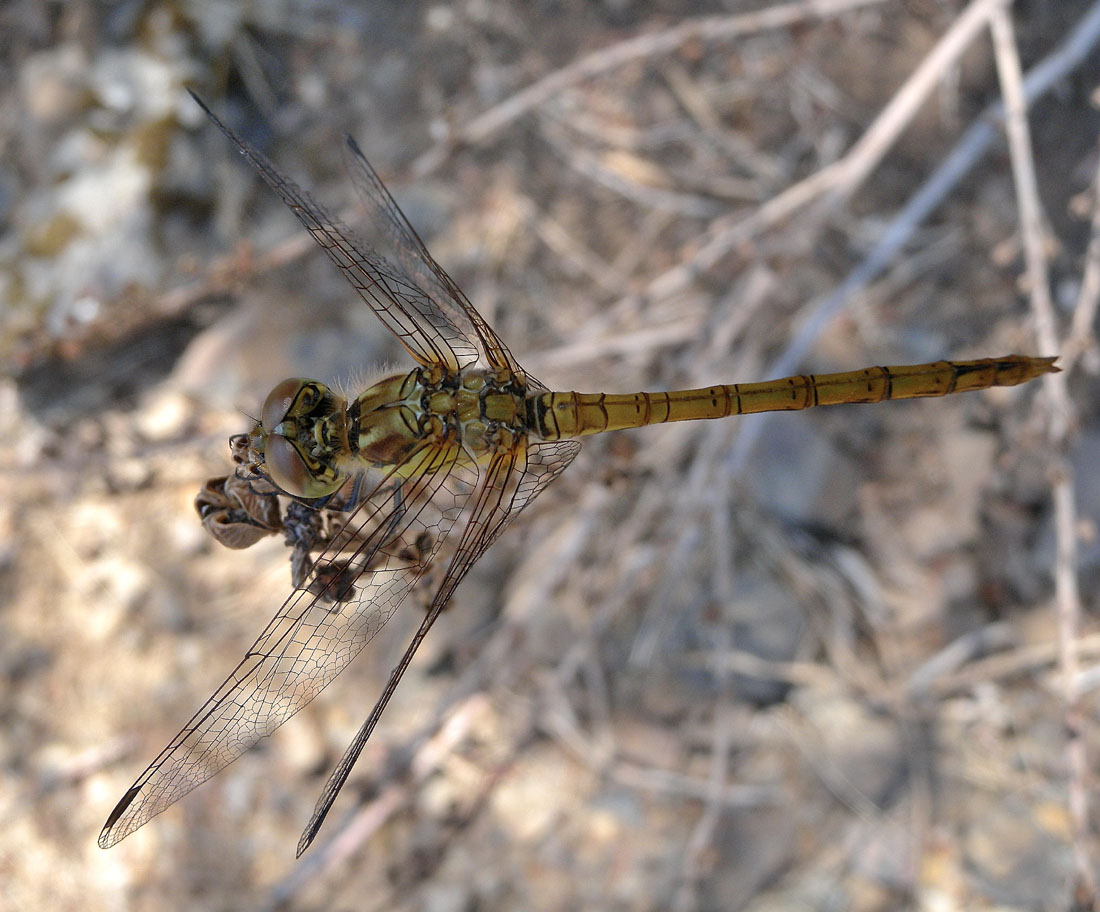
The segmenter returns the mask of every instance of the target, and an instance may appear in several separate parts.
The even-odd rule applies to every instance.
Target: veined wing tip
[[[141,790],[141,785],[134,784],[123,796],[112,810],[100,833],[97,841],[100,848],[105,849],[112,847],[128,835],[133,829],[129,828],[115,829],[116,825],[130,807]]]
[[[335,795],[328,795],[327,807],[322,811],[315,809],[314,813],[299,839],[296,849],[296,858],[300,858],[307,851],[314,841],[328,813]],[[327,793],[322,795],[322,800],[326,797]]]
[[[296,849],[296,859],[300,859],[312,844],[317,832],[310,827],[303,833],[298,842]]]
[[[124,836],[112,830],[113,821],[109,820],[104,826],[99,835],[97,841],[99,848],[105,850],[112,847],[122,840]]]

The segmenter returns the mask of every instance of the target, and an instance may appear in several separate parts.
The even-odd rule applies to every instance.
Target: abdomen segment
[[[530,430],[545,439],[554,440],[673,421],[719,418],[741,414],[805,409],[813,406],[930,397],[1023,383],[1049,372],[1057,372],[1053,357],[1009,356],[968,361],[945,361],[916,365],[870,367],[850,372],[793,376],[775,380],[657,393],[614,394],[565,392],[547,392],[527,400],[528,419]]]

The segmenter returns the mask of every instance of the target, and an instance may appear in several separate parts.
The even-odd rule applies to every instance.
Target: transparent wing
[[[478,485],[478,470],[454,448],[424,446],[401,469],[405,476],[390,472],[357,507],[342,530],[318,558],[308,579],[295,589],[232,673],[133,784],[112,812],[99,837],[100,847],[111,847],[241,755],[313,699],[360,652],[390,618],[435,557],[440,546]],[[411,562],[401,551],[416,548],[420,556]]]
[[[571,440],[556,442],[539,442],[494,456],[487,469],[457,550],[422,622],[398,664],[391,673],[383,692],[328,780],[297,848],[297,857],[301,856],[313,841],[416,651],[459,583],[477,560],[500,535],[509,522],[564,470],[580,449],[579,441]]]
[[[476,338],[489,366],[495,369],[506,368],[523,377],[522,370],[503,342],[470,303],[462,291],[431,255],[351,135],[345,137],[344,161],[355,187],[368,209],[366,224],[370,241],[379,236],[378,248],[384,250],[421,288],[425,289],[456,326],[463,327],[471,337]]]
[[[424,365],[442,364],[454,372],[483,360],[492,363],[501,356],[486,343],[496,337],[463,297],[452,304],[446,300],[446,294],[460,293],[448,277],[443,284],[437,276],[446,274],[436,265],[427,273],[417,270],[422,280],[428,273],[437,277],[426,290],[400,263],[411,260],[393,246],[386,254],[399,256],[399,263],[370,247],[315,201],[310,194],[279,172],[268,160],[223,124],[193,92],[192,97],[217,127],[236,145],[246,159],[289,207],[380,320],[392,332],[418,362]],[[401,238],[412,230],[387,193],[388,207],[373,206],[373,217],[400,220],[388,226],[391,236]],[[417,238],[418,252],[424,248]]]
[[[576,441],[521,443],[493,457],[483,475],[458,446],[425,445],[401,466],[390,471],[359,504],[233,672],[134,783],[109,816],[98,841],[103,848],[113,845],[239,757],[309,702],[373,639],[432,563],[455,523],[473,499],[458,547],[421,626],[368,719],[326,787],[299,850],[312,840],[417,647],[465,574],[515,515],[566,467],[580,447]],[[505,347],[428,252],[357,147],[349,141],[349,170],[371,209],[373,230],[383,236],[396,264],[365,245],[219,121],[196,96],[195,100],[283,199],[378,316],[419,362],[458,371],[479,362],[524,376]]]

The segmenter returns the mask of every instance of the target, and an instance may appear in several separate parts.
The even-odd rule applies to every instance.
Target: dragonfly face
[[[102,848],[112,846],[220,770],[306,705],[375,637],[419,583],[433,579],[427,611],[374,707],[328,781],[298,847],[299,855],[310,845],[419,645],[469,569],[512,521],[576,456],[581,435],[658,423],[842,403],[933,396],[1021,383],[1054,370],[1053,359],[1022,356],[892,367],[662,393],[552,393],[527,374],[445,271],[433,259],[353,140],[345,148],[350,175],[368,208],[369,243],[363,243],[257,152],[249,147],[194,98],[309,231],[369,307],[419,365],[410,373],[384,378],[349,402],[318,381],[295,378],[281,382],[267,396],[257,428],[230,441],[239,472],[211,480],[195,501],[205,526],[224,544],[239,548],[281,531],[291,547],[293,590],[243,659],[119,801],[99,835]],[[278,494],[293,499],[280,518]],[[352,494],[340,494],[353,477]]]
[[[311,499],[325,497],[337,491],[345,481],[345,475],[334,463],[347,448],[347,410],[345,400],[317,381],[291,378],[278,383],[268,395],[262,409],[260,426],[252,433],[264,458],[264,466],[272,481],[288,494]]]

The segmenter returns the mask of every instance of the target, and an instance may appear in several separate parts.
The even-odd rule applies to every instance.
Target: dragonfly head
[[[347,445],[346,401],[318,381],[300,378],[291,378],[278,383],[268,395],[262,408],[260,424],[253,433],[264,456],[264,465],[271,480],[288,494],[309,499],[327,496],[340,488],[347,477],[333,463]]]

